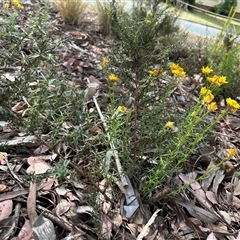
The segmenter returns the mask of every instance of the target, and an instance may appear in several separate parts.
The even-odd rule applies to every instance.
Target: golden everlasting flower
[[[210,102],[212,103],[208,104],[208,110],[210,111],[214,111],[218,109],[216,102]]]
[[[179,64],[172,63],[174,64],[171,64],[170,68],[171,70],[175,70],[179,68],[180,67]]]
[[[213,98],[214,100],[214,95],[211,93],[208,94],[203,97],[204,104],[205,103],[210,104],[208,103],[212,102]]]
[[[215,75],[212,77],[207,77],[207,81],[212,84],[218,87],[219,87],[224,84],[229,83],[226,81],[226,77],[225,76],[221,76]]]
[[[155,70],[149,70],[148,72],[150,76],[158,76],[159,74],[159,70],[157,69],[153,69]]]
[[[173,128],[175,123],[170,121],[168,121],[165,126],[165,127],[169,128]]]
[[[203,74],[208,74],[212,72],[213,71],[210,67],[206,66],[207,67],[202,67],[202,69],[201,69]]]
[[[228,98],[227,97],[226,102],[229,108],[230,106],[231,110],[235,113],[239,108],[240,110],[240,106],[237,101],[234,100],[230,98]]]
[[[106,57],[104,57],[102,61],[101,61],[99,65],[103,68],[105,67],[105,66],[109,61],[110,60]]]
[[[227,150],[229,151],[228,152],[230,156],[233,156],[237,154],[237,149],[235,148],[231,148]]]
[[[16,8],[23,9],[24,9],[24,6],[18,1],[20,0],[13,0],[13,4]]]
[[[119,80],[119,78],[114,74],[110,74],[108,77],[111,82],[113,82],[113,84],[116,84]]]
[[[205,95],[213,93],[210,91],[212,90],[207,89],[206,87],[202,87],[200,91],[201,95]]]
[[[119,106],[117,110],[117,111],[122,112],[124,112],[128,109],[124,106]]]
[[[186,75],[186,73],[182,67],[181,67],[177,64],[173,63],[170,67],[172,74],[173,74],[178,77],[185,77]]]
[[[183,68],[180,68],[176,70],[172,70],[172,72],[175,76],[180,77],[185,77],[186,75],[186,73]]]

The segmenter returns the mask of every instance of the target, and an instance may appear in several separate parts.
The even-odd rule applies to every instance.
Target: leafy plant
[[[168,99],[170,95],[186,75],[185,69],[178,64],[168,62],[173,47],[177,49],[184,39],[183,35],[176,35],[175,20],[174,14],[164,7],[156,7],[156,12],[152,12],[140,4],[135,6],[131,15],[126,18],[122,18],[115,12],[119,41],[115,44],[109,57],[104,59],[100,64],[102,66],[108,82],[109,96],[111,103],[111,108],[110,112],[126,105],[130,109],[125,109],[125,118],[119,119],[120,123],[116,124],[109,119],[108,123],[110,134],[117,141],[125,167],[130,175],[136,179],[145,178],[141,193],[145,199],[152,195],[157,188],[161,187],[179,171],[181,170],[188,157],[212,130],[216,123],[220,120],[229,112],[231,107],[216,116],[211,123],[207,122],[207,116],[218,109],[217,104],[213,99],[219,90],[219,86],[226,84],[226,78],[219,76],[210,83],[206,82],[207,89],[202,88],[197,102],[186,107],[183,112],[176,113],[175,110],[177,106]],[[118,85],[126,89],[124,93],[117,95]],[[207,67],[202,69],[204,74]],[[168,45],[163,44],[168,40]]]
[[[220,14],[227,16],[228,16],[231,11],[232,7],[236,7],[237,5],[237,1],[235,0],[224,0],[224,2],[216,5],[213,7],[213,11]]]
[[[61,16],[64,22],[71,25],[78,25],[83,19],[85,15],[85,11],[87,6],[88,5],[81,0],[54,0],[55,5]]]

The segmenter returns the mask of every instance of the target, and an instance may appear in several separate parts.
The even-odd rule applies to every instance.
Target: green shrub
[[[213,8],[213,11],[219,14],[221,14],[227,16],[229,15],[232,8],[232,7],[236,7],[237,5],[237,1],[235,0],[225,0],[223,3],[215,5]]]

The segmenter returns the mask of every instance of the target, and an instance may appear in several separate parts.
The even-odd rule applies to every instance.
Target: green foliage
[[[185,75],[182,68],[175,64],[178,72],[179,76],[173,76],[169,68],[169,60],[174,51],[178,51],[181,46],[184,50],[185,35],[176,34],[177,29],[175,25],[176,15],[163,5],[155,7],[155,12],[148,9],[143,5],[138,2],[134,7],[131,14],[122,18],[115,12],[116,29],[118,30],[118,41],[114,44],[109,58],[109,62],[105,61],[104,71],[109,83],[109,96],[111,103],[111,110],[106,111],[114,116],[114,112],[119,106],[128,105],[124,118],[117,118],[114,122],[108,119],[109,130],[110,134],[117,144],[124,166],[130,176],[140,181],[143,176],[146,180],[141,191],[143,198],[148,198],[154,191],[158,187],[163,186],[167,179],[172,177],[176,172],[180,170],[190,154],[212,129],[218,120],[222,118],[226,112],[219,116],[210,124],[205,124],[205,118],[209,112],[200,97],[197,104],[185,108],[184,113],[176,112],[177,106],[168,100],[171,93],[178,85],[181,80],[181,74]],[[111,74],[114,74],[120,79],[112,81]],[[123,88],[126,90],[122,93],[118,92],[118,88]],[[196,56],[193,52],[192,57],[193,63]],[[191,51],[190,46],[187,52],[188,55]],[[183,59],[179,58],[177,60],[181,63]]]
[[[224,0],[224,2],[216,5],[213,7],[213,11],[219,14],[221,14],[227,16],[228,16],[231,11],[232,7],[236,7],[237,5],[237,1],[235,0]]]
[[[51,170],[50,172],[49,170],[49,175],[55,177],[53,178],[57,179],[58,183],[61,183],[70,175],[71,171],[68,167],[69,163],[69,161],[67,160],[62,160],[58,161],[55,165]]]
[[[54,39],[49,30],[48,23],[48,13],[47,10],[32,16],[30,27],[24,30],[14,29],[17,21],[17,16],[13,16],[11,22],[3,26],[1,31],[2,39],[7,41],[6,51],[1,55],[0,62],[2,66],[6,66],[6,71],[8,70],[7,66],[14,66],[21,62],[21,68],[14,77],[14,81],[9,81],[5,79],[1,83],[0,99],[1,111],[1,118],[10,121],[20,127],[23,127],[25,131],[38,134],[49,133],[51,143],[55,145],[66,141],[75,148],[83,139],[82,127],[74,127],[74,125],[80,125],[84,123],[85,118],[79,110],[79,106],[83,106],[83,93],[78,87],[70,85],[62,75],[58,72],[58,64],[54,57],[53,53],[60,43],[60,41]],[[23,103],[23,109],[22,113],[15,112],[11,110],[15,103]],[[62,126],[71,120],[72,127],[69,131]]]

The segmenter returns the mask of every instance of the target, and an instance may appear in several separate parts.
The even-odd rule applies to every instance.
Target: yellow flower
[[[180,69],[172,70],[172,72],[173,74],[178,77],[185,77],[186,76],[186,72],[182,69],[184,68],[178,68]]]
[[[228,98],[227,97],[226,102],[228,106],[228,108],[229,106],[234,113],[240,108],[240,106],[237,101],[234,100],[230,98]]]
[[[208,74],[212,72],[213,70],[207,66],[206,67],[202,67],[202,69],[201,69],[203,74]]]
[[[169,128],[173,128],[175,123],[170,121],[168,121],[165,126],[165,127]]]
[[[229,83],[226,81],[226,77],[225,76],[221,76],[215,75],[212,77],[207,77],[207,81],[212,84],[218,87],[219,87],[224,84]]]
[[[195,117],[197,115],[196,111],[193,111],[190,116],[193,117]]]
[[[233,156],[237,154],[237,149],[235,148],[231,148],[227,150],[229,151],[228,152],[230,156]]]
[[[24,6],[18,1],[20,0],[13,0],[13,4],[16,8],[23,9],[24,9]]]
[[[214,111],[218,109],[216,102],[210,102],[212,103],[208,104],[208,110],[210,111]]]
[[[186,73],[182,67],[181,67],[177,64],[173,63],[170,67],[172,74],[173,74],[178,77],[185,77],[186,75]]]
[[[153,16],[153,13],[151,11],[146,14],[149,16]]]
[[[214,98],[214,95],[211,93],[208,94],[203,97],[204,104],[205,103],[209,104]]]
[[[119,112],[126,112],[127,108],[124,106],[119,106],[117,110]]]
[[[211,94],[211,90],[207,89],[206,87],[202,87],[200,91],[201,95],[204,95]]]
[[[111,82],[113,82],[113,84],[116,84],[119,80],[119,78],[114,74],[110,74],[108,77]]]
[[[159,70],[157,69],[153,69],[155,70],[149,70],[148,72],[150,76],[158,76],[159,74]]]
[[[8,2],[6,3],[5,3],[4,7],[6,8],[10,8],[10,3]]]
[[[148,24],[151,24],[151,20],[147,19],[144,21]]]
[[[219,76],[218,81],[221,85],[224,84],[229,83],[226,81],[226,77],[224,76]]]
[[[105,66],[109,61],[110,60],[106,57],[104,57],[102,61],[101,61],[99,65],[103,68],[105,67]]]
[[[180,67],[179,64],[177,64],[173,63],[172,65],[171,63],[170,69],[172,70],[176,70]]]

